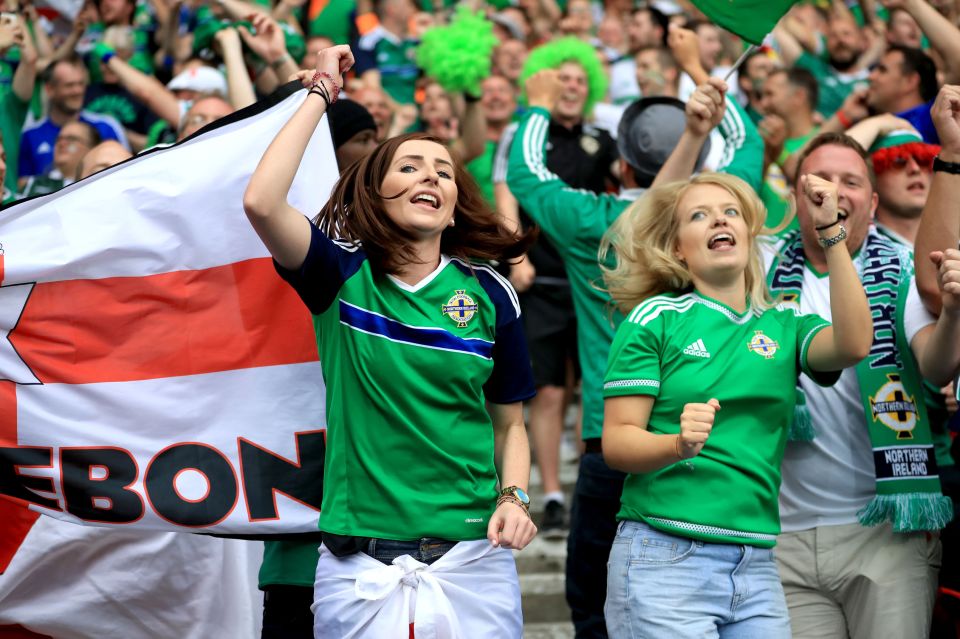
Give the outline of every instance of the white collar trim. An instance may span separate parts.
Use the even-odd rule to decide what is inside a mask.
[[[440,262],[437,268],[415,284],[408,284],[391,274],[386,275],[398,288],[407,292],[414,293],[426,286],[435,279],[444,268],[451,262],[448,256],[441,254],[440,258]]]

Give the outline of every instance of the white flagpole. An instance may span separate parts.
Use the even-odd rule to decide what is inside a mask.
[[[743,63],[749,55],[758,49],[758,45],[751,44],[740,56],[735,63],[727,73],[723,79],[724,82],[727,82],[733,74]]]

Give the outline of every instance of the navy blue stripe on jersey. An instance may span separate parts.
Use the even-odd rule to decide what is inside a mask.
[[[311,223],[311,240],[307,255],[301,267],[297,270],[286,270],[274,261],[274,265],[279,275],[293,286],[310,311],[315,315],[323,313],[330,305],[336,297],[344,283],[359,270],[366,258],[365,252],[356,245],[329,239],[317,226]]]
[[[457,337],[442,329],[411,326],[340,300],[339,305],[341,323],[354,329],[368,334],[383,337],[392,341],[422,347],[462,353],[488,359],[493,357],[494,343],[482,339]]]

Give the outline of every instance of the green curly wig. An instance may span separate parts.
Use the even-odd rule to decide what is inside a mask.
[[[479,13],[475,14],[461,4],[448,26],[434,27],[427,30],[423,35],[416,54],[417,64],[447,92],[465,92],[477,97],[481,94],[481,82],[490,75],[492,52],[498,42],[493,33],[493,24]]]
[[[567,62],[575,62],[583,68],[587,78],[588,92],[584,108],[584,115],[590,115],[595,104],[606,96],[608,85],[608,78],[594,48],[590,45],[574,37],[564,37],[535,48],[528,57],[524,65],[520,78],[521,87],[525,86],[526,80],[535,73],[545,69],[555,69]],[[526,101],[525,91],[522,99]]]

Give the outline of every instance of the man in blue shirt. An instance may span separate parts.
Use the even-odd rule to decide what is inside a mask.
[[[19,176],[24,177],[40,175],[46,172],[52,164],[54,146],[61,127],[67,123],[78,120],[93,126],[103,140],[116,140],[129,149],[122,126],[114,118],[82,110],[86,90],[89,83],[88,73],[81,59],[77,55],[54,63],[48,70],[45,86],[49,100],[48,117],[24,129],[21,139],[19,159]]]
[[[928,144],[939,144],[939,140],[930,115],[930,109],[938,91],[938,84],[936,74],[936,66],[932,59],[920,50],[892,44],[871,72],[869,78],[869,90],[867,96],[867,103],[873,113],[892,113],[910,122]]]

